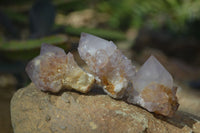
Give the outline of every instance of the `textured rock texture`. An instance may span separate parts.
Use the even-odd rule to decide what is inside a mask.
[[[15,133],[53,133],[64,133],[68,132],[77,133],[82,132],[93,133],[128,133],[137,133],[141,132],[148,133],[163,133],[167,132],[172,133],[196,133],[200,132],[200,118],[196,116],[180,111],[176,112],[175,116],[171,118],[159,116],[153,114],[148,112],[140,107],[129,104],[121,100],[115,100],[104,94],[96,88],[91,92],[87,95],[82,94],[75,92],[65,91],[67,92],[61,92],[57,94],[51,94],[43,92],[35,88],[34,84],[30,84],[30,85],[17,91],[14,95],[11,101],[11,115],[12,125]]]

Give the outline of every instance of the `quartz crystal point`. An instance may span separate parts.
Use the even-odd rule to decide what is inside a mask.
[[[40,55],[35,58],[27,64],[26,71],[28,75],[32,81],[36,86],[39,89],[45,91],[57,92],[64,88],[70,89],[71,88],[77,90],[77,91],[85,93],[89,91],[94,81],[94,77],[90,74],[83,71],[77,64],[74,59],[73,55],[70,53],[66,54],[64,50],[60,48],[50,45],[46,44],[42,44],[41,48]]]
[[[82,33],[81,36],[78,49],[80,56],[86,63],[94,74],[97,81],[98,82],[102,85],[105,92],[109,95],[114,98],[121,98],[124,94],[126,88],[128,87],[130,79],[135,75],[135,68],[132,64],[130,60],[126,57],[118,50],[116,46],[112,41],[108,41],[92,35],[86,33]]]
[[[151,56],[143,65],[136,74],[136,75],[133,80],[133,85],[134,89],[129,94],[128,102],[135,104],[137,104],[143,107],[148,110],[148,111],[153,112],[167,116],[172,116],[177,109],[179,105],[178,102],[176,95],[176,87],[173,87],[173,79],[169,72],[164,68],[154,56]]]

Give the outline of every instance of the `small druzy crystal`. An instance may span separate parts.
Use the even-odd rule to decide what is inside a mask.
[[[108,41],[103,39],[86,33],[82,33],[81,36],[78,49],[80,55],[83,60],[84,60],[96,77],[96,79],[99,83],[103,85],[103,88],[106,93],[115,98],[119,98],[123,97],[125,90],[128,86],[130,80],[135,74],[135,68],[132,64],[130,60],[126,57],[118,50],[116,46],[112,41]]]
[[[35,58],[27,64],[26,71],[28,75],[37,88],[44,91],[58,92],[59,91],[63,88],[67,88],[67,89],[71,88],[81,92],[85,93],[89,91],[94,81],[94,77],[90,74],[83,71],[77,64],[74,59],[72,54],[70,53],[66,54],[64,50],[60,48],[50,45],[46,44],[42,44],[40,55]]]
[[[128,92],[130,93],[129,95],[128,102],[135,104],[137,104],[147,109],[148,111],[153,112],[167,116],[172,116],[177,109],[179,105],[178,102],[176,95],[176,87],[173,87],[173,79],[169,72],[164,68],[154,56],[151,56],[143,65],[136,74],[136,75],[133,80],[133,88],[132,92]]]

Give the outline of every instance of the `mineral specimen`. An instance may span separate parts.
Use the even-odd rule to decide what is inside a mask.
[[[119,98],[123,97],[125,90],[128,86],[130,81],[135,74],[135,68],[132,64],[130,60],[129,60],[118,50],[116,46],[112,41],[108,41],[92,35],[86,33],[82,33],[81,36],[78,49],[79,53],[81,57],[86,63],[94,74],[97,81],[102,85],[105,92],[109,95],[115,98]]]
[[[143,107],[148,110],[148,111],[153,112],[167,116],[172,116],[177,109],[179,105],[178,102],[176,95],[176,87],[173,87],[173,79],[171,75],[169,73],[159,62],[154,56],[151,56],[143,65],[137,73],[133,80],[133,88],[129,94],[128,102],[135,104],[137,104]]]
[[[33,60],[29,62],[26,68],[26,73],[27,71],[28,75],[37,88],[42,90],[45,91],[57,92],[64,88],[70,89],[71,88],[81,92],[85,93],[89,91],[94,81],[94,77],[90,74],[83,71],[77,64],[74,59],[72,54],[70,53],[66,54],[64,50],[60,48],[50,45],[46,44],[42,44],[40,55],[33,59]]]
[[[114,43],[86,33],[82,33],[81,36],[78,49],[81,58],[85,61],[89,68],[92,74],[87,73],[80,68],[75,61],[71,53],[66,54],[63,49],[47,44],[43,44],[41,48],[40,55],[28,63],[26,70],[30,78],[36,87],[44,91],[59,92],[62,88],[73,89],[85,93],[89,91],[95,80],[98,84],[102,85],[105,92],[109,95],[114,98],[127,98],[128,103],[137,104],[151,112],[154,112],[166,116],[172,116],[178,108],[179,104],[176,95],[177,88],[173,86],[173,78],[169,73],[159,62],[154,56],[150,57],[139,70],[136,74],[135,69],[130,60],[126,57],[119,51]]]

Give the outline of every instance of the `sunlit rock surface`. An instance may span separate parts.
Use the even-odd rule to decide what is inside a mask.
[[[84,93],[89,91],[94,81],[94,77],[92,75],[85,72],[78,66],[74,59],[73,55],[70,53],[66,54],[64,50],[60,48],[50,45],[46,44],[42,44],[40,55],[33,59],[33,60],[29,62],[26,68],[26,71],[28,75],[37,88],[42,90],[45,91],[57,92],[61,90],[63,88],[71,89],[71,88]]]
[[[104,86],[104,91],[114,98],[121,98],[124,94],[125,89],[128,87],[130,79],[135,75],[135,68],[132,64],[130,60],[126,57],[118,50],[116,46],[112,41],[108,41],[92,35],[86,33],[82,33],[81,36],[78,49],[79,53],[81,57],[87,64],[96,77],[96,80]]]
[[[153,112],[167,116],[172,116],[177,109],[179,105],[178,102],[176,95],[176,87],[173,87],[173,79],[171,75],[169,73],[159,62],[154,56],[151,56],[143,65],[137,73],[133,80],[133,88],[130,92],[129,90],[129,95],[128,102],[135,104],[137,104],[147,109],[148,111]]]
[[[106,95],[104,95],[94,92],[87,95],[82,95],[79,93],[68,91],[66,91],[58,95],[53,95],[49,93],[43,93],[36,89],[35,85],[31,84],[26,87],[20,89],[14,94],[10,104],[11,116],[12,125],[14,133],[199,133],[200,129],[200,117],[181,111],[176,112],[172,118],[153,115],[147,111],[137,106],[130,105],[125,102],[121,100],[115,100]],[[98,90],[100,88],[93,88]]]

